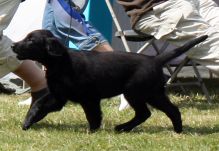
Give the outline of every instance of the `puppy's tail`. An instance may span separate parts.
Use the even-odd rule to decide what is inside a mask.
[[[204,41],[206,39],[207,39],[208,36],[206,35],[202,36],[201,36],[188,42],[182,46],[171,51],[164,52],[157,56],[155,58],[157,62],[158,63],[162,65],[163,65],[169,61],[177,57],[186,52],[197,44]]]

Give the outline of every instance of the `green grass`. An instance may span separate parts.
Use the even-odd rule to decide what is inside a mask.
[[[205,98],[198,89],[192,87],[186,95],[175,89],[170,90],[168,93],[172,102],[178,106],[182,114],[184,130],[182,134],[177,134],[173,131],[171,122],[162,112],[152,109],[152,116],[144,123],[139,126],[129,133],[123,133],[119,134],[114,132],[114,125],[125,122],[134,115],[133,111],[129,109],[119,112],[118,109],[119,101],[117,97],[111,99],[110,101],[106,100],[102,101],[103,120],[101,129],[95,133],[90,134],[88,131],[87,122],[83,112],[80,106],[70,103],[60,112],[49,114],[45,119],[34,125],[29,131],[23,131],[21,128],[22,123],[29,106],[17,106],[18,101],[28,98],[30,94],[17,95],[0,95],[0,151],[56,151],[129,151],[211,151],[219,151],[219,82],[217,78],[210,81],[206,81],[213,101],[214,102],[210,105],[206,102]]]

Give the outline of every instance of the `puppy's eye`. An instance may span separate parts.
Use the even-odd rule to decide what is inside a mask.
[[[27,42],[31,42],[31,43],[35,41],[31,38],[29,38],[28,37]]]

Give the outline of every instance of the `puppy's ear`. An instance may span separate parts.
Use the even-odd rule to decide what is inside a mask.
[[[51,37],[53,38],[47,38],[46,41],[46,49],[49,55],[54,56],[62,56],[66,48],[65,47],[65,46],[60,43],[57,38]]]

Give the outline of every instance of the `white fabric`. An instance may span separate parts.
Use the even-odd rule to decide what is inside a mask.
[[[15,13],[20,3],[20,0],[0,0],[0,31],[2,31],[7,27]]]
[[[188,52],[187,55],[203,65],[209,68],[215,72],[219,76],[219,29],[216,25],[219,21],[218,17],[215,16],[219,14],[218,8],[212,0],[168,0],[168,1],[154,7],[154,10],[144,15],[136,25],[135,28],[140,31],[149,34],[154,35],[158,39],[162,39],[167,41],[174,45],[179,46],[183,44],[187,41],[199,36],[207,34],[210,37],[202,43],[197,45]],[[209,5],[212,8],[208,9]]]
[[[7,36],[3,36],[0,41],[0,78],[4,76],[10,72],[15,70],[20,64],[21,62],[17,59],[15,54],[13,53],[11,48],[12,42]],[[8,26],[18,7],[20,3],[20,0],[0,0],[0,33]]]
[[[212,26],[216,26],[219,30],[219,8],[218,6],[214,1],[210,0],[199,0],[199,7],[201,16],[206,20],[204,21],[206,21]]]
[[[20,101],[18,104],[19,106],[23,106],[27,105],[30,106],[32,102],[32,97],[29,97],[28,99]]]
[[[16,70],[17,68],[21,63],[22,62],[17,59],[15,54],[13,53],[11,48],[12,42],[8,37],[4,36],[3,35],[2,40],[0,40],[0,78],[4,77],[6,75],[12,71]]]
[[[119,111],[121,111],[127,108],[129,108],[129,105],[123,94],[121,94],[120,97],[120,102]]]
[[[14,41],[18,41],[22,39],[30,32],[37,29],[41,29],[42,27],[43,11],[44,13],[45,4],[47,0],[27,0],[23,2],[22,2],[19,7],[7,29],[4,30],[4,34]]]
[[[80,7],[82,13],[85,9],[87,5],[88,1],[88,0],[71,0],[79,7]]]

